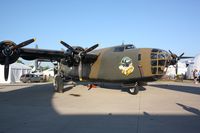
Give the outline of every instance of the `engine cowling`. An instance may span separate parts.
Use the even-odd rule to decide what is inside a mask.
[[[4,65],[4,77],[6,81],[7,81],[9,73],[9,65],[15,62],[19,58],[20,54],[20,48],[21,48],[35,41],[35,39],[30,39],[28,40],[23,42],[17,45],[14,42],[10,41],[4,41],[0,42],[0,64]]]
[[[73,47],[63,41],[59,42],[67,48],[69,49],[66,51],[66,55],[67,55],[71,58],[67,59],[66,60],[66,64],[68,64],[68,66],[78,66],[78,70],[79,80],[82,81],[82,62],[85,57],[87,54],[88,53],[93,50],[99,46],[99,44],[96,44],[89,48],[85,49],[84,49],[81,47]]]
[[[7,57],[9,54],[9,58],[8,63],[11,64],[17,61],[20,55],[20,51],[19,49],[15,49],[13,50],[11,49],[17,45],[13,42],[11,41],[3,41],[1,42],[0,43],[0,63],[1,65],[5,65],[6,55]]]

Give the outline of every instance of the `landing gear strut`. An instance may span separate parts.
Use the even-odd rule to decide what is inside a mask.
[[[54,83],[55,92],[62,93],[63,93],[64,87],[64,83],[62,77],[59,75],[55,75],[54,80],[55,80]]]
[[[134,95],[138,94],[139,90],[139,87],[137,82],[130,88],[128,89],[130,90],[128,90],[130,94]]]

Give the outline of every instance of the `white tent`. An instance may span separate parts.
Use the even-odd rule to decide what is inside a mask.
[[[177,74],[180,75],[185,75],[187,71],[187,69],[186,64],[182,62],[178,62],[178,73]],[[176,68],[174,66],[170,65],[167,70],[166,75],[172,78],[175,78],[176,75]]]
[[[189,79],[193,79],[193,73],[194,69],[198,69],[196,70],[200,71],[200,54],[196,55],[198,56],[195,56],[194,60],[193,60],[187,63],[189,64],[186,76],[188,80]]]
[[[11,83],[20,82],[20,79],[21,75],[25,74],[30,73],[32,68],[29,67],[23,64],[19,63],[14,63],[10,65],[9,70],[9,74],[8,79],[9,80],[5,81],[4,76],[4,65],[0,65],[0,83]]]

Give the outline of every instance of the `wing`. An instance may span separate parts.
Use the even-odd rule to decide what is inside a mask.
[[[59,61],[64,58],[66,58],[67,55],[63,52],[65,51],[52,50],[38,49],[27,48],[23,48],[21,49],[20,50],[20,57],[21,57],[26,60],[42,59],[47,59],[53,61]]]
[[[46,60],[52,61],[56,61],[60,62],[61,59],[68,60],[73,60],[73,56],[70,53],[62,51],[56,50],[39,49],[27,48],[24,48],[20,49],[20,57],[26,60],[33,60],[37,59],[39,60],[43,60],[48,61]],[[89,53],[84,56],[83,61],[85,63],[92,63],[96,60],[98,56],[95,54],[89,54]]]
[[[67,52],[55,50],[36,49],[26,48],[21,48],[25,46],[26,46],[35,41],[35,39],[31,39],[26,41],[25,41],[17,45],[14,42],[10,41],[4,41],[0,42],[0,64],[5,65],[4,70],[4,76],[6,81],[8,79],[9,69],[9,64],[11,64],[17,61],[19,57],[21,57],[26,60],[43,59],[45,59],[53,61],[57,61],[59,62],[64,60],[65,64],[69,66],[77,65],[82,66],[82,61],[85,62],[89,63],[94,62],[97,58],[98,56],[93,54],[89,54],[87,53],[98,47],[98,44],[95,45],[87,49],[86,50],[80,47],[79,47],[75,49],[69,45],[62,41],[61,42],[64,46],[68,48]]]

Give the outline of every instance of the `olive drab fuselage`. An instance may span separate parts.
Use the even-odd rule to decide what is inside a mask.
[[[98,56],[95,62],[89,63],[83,63],[82,68],[82,76],[81,80],[89,81],[110,82],[132,83],[142,81],[152,81],[156,80],[160,78],[165,74],[165,70],[166,68],[169,64],[170,57],[169,53],[163,50],[158,49],[146,48],[136,48],[132,45],[120,45],[122,46],[118,46],[107,48],[92,51],[91,54],[99,55]],[[74,66],[68,67],[67,65],[61,64],[60,63],[60,68],[66,77],[70,77],[78,79],[79,78],[78,71],[78,66]]]

